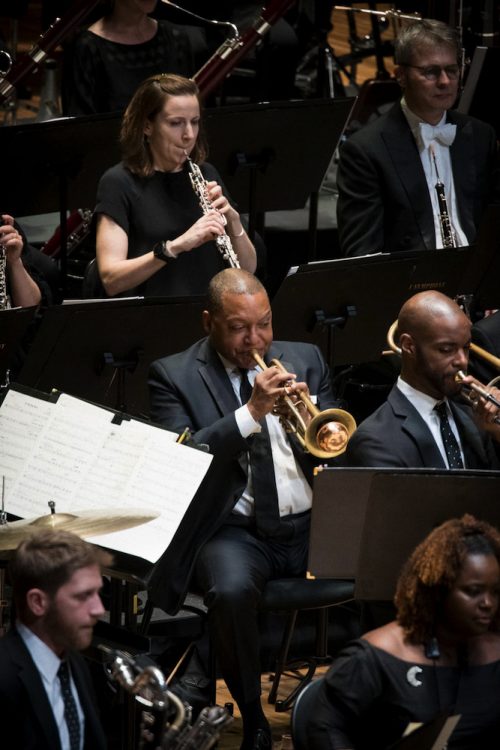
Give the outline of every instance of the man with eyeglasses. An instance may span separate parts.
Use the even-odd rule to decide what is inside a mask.
[[[373,253],[424,250],[469,245],[474,242],[484,208],[489,203],[498,201],[500,197],[496,134],[490,125],[452,110],[457,98],[461,73],[461,53],[456,32],[440,21],[426,19],[410,24],[402,30],[395,44],[396,77],[402,89],[402,99],[383,115],[348,138],[341,148],[337,179],[339,193],[337,211],[340,246],[344,255],[357,256]]]

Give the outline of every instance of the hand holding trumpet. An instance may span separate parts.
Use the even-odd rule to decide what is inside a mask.
[[[296,382],[296,374],[281,371],[275,366],[271,366],[256,375],[252,393],[247,405],[251,415],[256,421],[261,421],[267,414],[272,413],[278,416],[285,415],[289,411],[285,402],[286,396],[295,404],[303,404],[298,394],[303,393],[308,396],[309,392],[306,382]],[[311,420],[306,409],[302,409],[301,414],[307,423]]]
[[[493,438],[500,441],[500,391],[497,387],[485,386],[472,376],[459,371],[456,378],[462,385],[463,389],[462,393],[469,400],[473,407],[476,420],[479,427],[491,433]]]

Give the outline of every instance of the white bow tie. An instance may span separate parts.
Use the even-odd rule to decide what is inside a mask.
[[[420,133],[424,147],[427,148],[435,140],[442,144],[442,145],[449,146],[453,143],[456,133],[456,124],[447,123],[437,126],[433,126],[427,123],[419,123]]]

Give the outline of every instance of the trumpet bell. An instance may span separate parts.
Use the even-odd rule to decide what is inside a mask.
[[[354,417],[347,411],[340,409],[332,408],[321,412],[312,419],[307,428],[304,438],[306,450],[318,458],[330,459],[342,454],[346,449],[349,440],[357,426]]]

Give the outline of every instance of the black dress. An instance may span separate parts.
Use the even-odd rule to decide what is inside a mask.
[[[384,750],[399,739],[410,722],[428,722],[440,713],[461,714],[461,718],[448,743],[449,750],[497,750],[500,746],[500,661],[478,666],[445,667],[411,663],[399,659],[361,639],[348,645],[337,658],[327,674],[308,728],[308,750]]]
[[[141,44],[123,44],[107,40],[85,29],[75,40],[73,48],[68,49],[65,64],[63,89],[65,114],[80,115],[119,111],[125,109],[138,86],[151,75],[166,73],[172,73],[188,76],[192,75],[194,67],[189,40],[183,28],[164,21],[159,21],[157,32],[153,38]]]
[[[198,199],[192,188],[187,167],[178,172],[155,172],[152,176],[143,178],[132,174],[122,163],[107,171],[99,183],[95,213],[107,214],[128,234],[128,258],[135,258],[150,252],[157,241],[172,240],[184,233],[202,214]],[[184,296],[205,294],[211,278],[226,267],[222,255],[214,242],[207,242],[199,247],[179,255],[177,259],[168,261],[162,269],[140,286],[126,291],[122,296],[134,294],[144,296]],[[216,180],[227,197],[227,192],[216,169],[208,164],[202,164],[201,169],[206,180]]]

